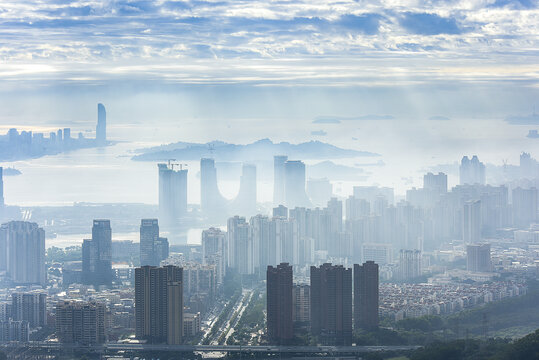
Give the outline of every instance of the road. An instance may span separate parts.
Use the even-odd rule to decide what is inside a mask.
[[[218,352],[235,353],[239,352],[246,353],[285,353],[318,354],[350,354],[383,351],[400,351],[417,349],[420,346],[273,346],[269,345],[263,346],[248,345],[244,346],[238,345],[172,345],[109,343],[87,347],[55,343],[39,342],[31,342],[27,343],[10,343],[1,345],[0,348],[13,350],[18,349],[55,350],[71,350],[75,349],[82,350],[86,349],[90,351],[103,352],[130,351],[150,351],[199,352]]]

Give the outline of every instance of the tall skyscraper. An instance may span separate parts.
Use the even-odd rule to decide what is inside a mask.
[[[60,301],[56,306],[56,335],[61,343],[69,344],[90,345],[101,344],[106,341],[106,326],[105,317],[106,307],[104,303],[93,301],[87,302],[79,300],[73,300],[69,301]]]
[[[46,285],[45,248],[45,231],[35,223],[19,221],[12,221],[1,225],[0,231],[0,271],[4,270],[11,281],[16,284],[38,284],[44,286]]]
[[[11,308],[13,320],[19,321],[21,320],[28,321],[31,328],[46,326],[47,322],[47,294],[43,292],[30,292],[22,293],[18,292],[16,293],[12,293],[12,308]]]
[[[216,271],[217,283],[222,284],[226,271],[226,233],[217,228],[212,228],[202,231],[202,260],[204,265],[209,265],[211,264],[216,266]]]
[[[354,329],[365,329],[370,330],[378,327],[379,319],[379,272],[378,265],[373,261],[367,261],[362,265],[354,264]]]
[[[464,203],[463,208],[462,231],[463,241],[466,243],[473,243],[477,242],[481,240],[482,221],[481,210],[481,200],[471,200]]]
[[[399,266],[397,275],[398,279],[404,281],[414,279],[422,275],[421,258],[421,251],[417,250],[400,250],[399,257]]]
[[[182,344],[183,326],[183,268],[170,265],[169,266],[159,267],[145,266],[135,269],[135,310],[136,332],[137,338],[147,340],[151,343],[166,343],[170,345],[178,344]]]
[[[536,188],[525,189],[518,187],[512,190],[513,218],[513,223],[515,227],[526,228],[530,226],[530,224],[537,222],[538,218],[538,192]]]
[[[105,106],[99,102],[98,107],[98,120],[96,128],[96,139],[97,145],[101,146],[106,145],[107,140],[106,139],[106,113]]]
[[[287,160],[284,165],[285,171],[285,205],[290,208],[306,206],[310,206],[310,202],[306,194],[306,184],[305,165],[302,161],[296,160],[297,161]]]
[[[110,225],[110,220],[94,220],[92,230],[92,239],[84,239],[82,249],[82,276],[84,284],[99,285],[111,285],[113,278],[111,258],[112,244],[112,233]]]
[[[202,158],[200,164],[201,204],[202,211],[208,214],[222,213],[227,204],[226,200],[222,196],[218,188],[217,176],[214,159],[208,158]]]
[[[283,205],[279,205],[279,206],[273,208],[273,217],[277,217],[288,218],[288,209],[287,207]]]
[[[243,164],[242,169],[242,174],[240,180],[240,187],[238,195],[233,201],[231,205],[231,212],[247,215],[254,215],[256,212],[257,190],[256,166],[252,164]]]
[[[285,203],[285,163],[288,159],[288,156],[278,155],[274,157],[274,187],[273,202],[275,206],[281,205]]]
[[[483,244],[475,244],[467,245],[467,270],[475,272],[488,272],[492,271],[491,257],[491,253],[490,244],[487,243]]]
[[[227,225],[228,247],[228,267],[238,272],[239,274],[244,275],[254,274],[254,249],[249,225],[244,217],[235,216],[235,217],[229,219]]]
[[[140,229],[140,265],[143,266],[147,265],[158,266],[160,262],[168,257],[168,239],[159,236],[159,225],[157,219],[142,219]]]
[[[460,185],[464,185],[467,184],[471,185],[476,184],[485,185],[486,181],[485,165],[479,161],[477,155],[474,155],[471,160],[466,156],[463,157],[459,169]]]
[[[330,345],[350,345],[352,340],[352,270],[345,268],[341,265],[333,265],[326,263],[319,267],[311,266],[310,271],[311,305],[311,330],[313,334],[319,336],[323,343]]]
[[[4,197],[4,192],[3,173],[3,169],[4,168],[0,167],[0,219],[2,216],[1,209],[3,208],[5,204]]]
[[[287,263],[282,263],[274,267],[268,265],[267,272],[267,331],[270,342],[274,344],[289,344],[293,339],[293,296],[292,292],[293,286],[293,276],[292,267]]]
[[[429,190],[435,191],[439,194],[447,193],[447,174],[440,172],[437,174],[430,173],[425,174],[423,179],[424,183],[423,188]]]
[[[175,164],[169,164],[161,163],[158,164],[159,176],[159,217],[164,225],[168,226],[178,224],[181,218],[186,216],[187,211],[187,178],[188,170],[184,169],[174,170]]]

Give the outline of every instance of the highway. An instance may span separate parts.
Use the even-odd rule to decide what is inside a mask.
[[[155,351],[178,352],[200,352],[205,353],[209,352],[242,353],[286,353],[309,354],[351,354],[382,351],[396,351],[411,350],[419,348],[419,346],[272,346],[248,345],[244,346],[238,345],[188,345],[144,344],[109,343],[85,347],[48,342],[29,342],[27,343],[9,343],[1,345],[0,348],[3,348],[12,350],[17,348],[22,349],[49,350],[85,350],[99,352],[115,352],[119,351],[150,352]]]

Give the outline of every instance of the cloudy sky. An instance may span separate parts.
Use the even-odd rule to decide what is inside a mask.
[[[95,120],[95,102],[103,101],[117,124],[151,123],[155,126],[182,121],[189,136],[213,139],[227,135],[226,129],[252,129],[246,140],[253,140],[266,131],[272,136],[297,134],[339,140],[335,123],[371,124],[365,128],[383,128],[385,133],[392,129],[412,143],[418,129],[434,126],[436,132],[460,129],[435,138],[452,146],[455,138],[470,140],[510,137],[512,142],[523,139],[531,147],[539,142],[526,137],[527,131],[539,128],[539,118],[533,114],[539,92],[539,12],[537,0],[392,0],[364,1],[342,0],[217,1],[43,0],[1,0],[0,5],[0,123],[4,126],[15,124],[31,126],[69,121],[91,125]],[[283,121],[279,133],[267,119]],[[223,127],[219,134],[209,134],[216,122]],[[470,127],[466,124],[475,119],[488,122]],[[500,123],[516,130],[500,131]]]

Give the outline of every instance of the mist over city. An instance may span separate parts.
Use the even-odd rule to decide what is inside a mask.
[[[7,0],[0,2],[0,359],[362,359],[369,360],[486,359],[539,359],[539,132],[538,2],[533,0],[438,1],[329,1],[307,0],[268,1],[122,0]]]

